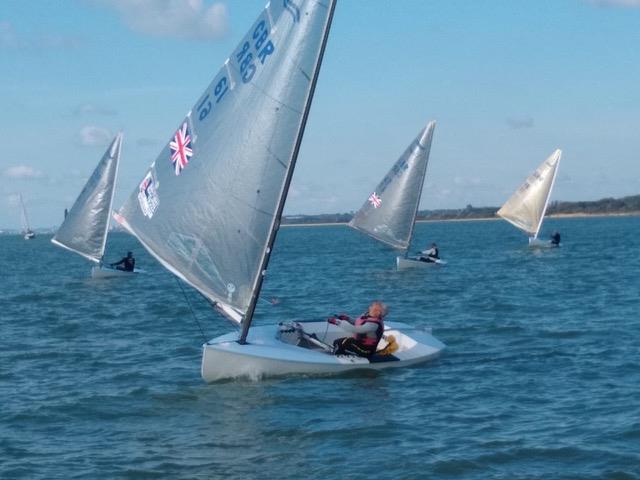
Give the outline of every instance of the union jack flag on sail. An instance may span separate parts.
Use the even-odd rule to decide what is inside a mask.
[[[373,206],[376,209],[380,207],[382,202],[380,197],[374,192],[373,192],[368,199],[368,200]]]
[[[191,147],[191,142],[192,140],[186,120],[181,127],[176,133],[173,140],[169,144],[170,149],[172,150],[171,161],[174,165],[175,171],[175,176],[180,175],[181,171],[185,168],[189,161],[189,158],[193,155],[193,151]]]

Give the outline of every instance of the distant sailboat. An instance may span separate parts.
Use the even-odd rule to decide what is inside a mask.
[[[19,196],[21,207],[22,234],[25,240],[29,240],[34,239],[36,235],[34,231],[31,229],[25,205],[21,193]]]
[[[96,263],[92,268],[91,274],[93,278],[98,278],[116,276],[131,276],[133,272],[127,272],[108,267],[102,264],[107,239],[113,199],[121,150],[123,134],[119,133],[114,139],[108,148],[71,208],[66,214],[62,224],[51,241],[56,245],[78,254]]]
[[[439,259],[429,262],[421,261],[419,257],[409,257],[408,252],[411,242],[428,163],[433,134],[435,127],[435,121],[430,121],[419,134],[393,166],[349,223],[349,226],[366,234],[396,249],[404,251],[404,255],[395,258],[398,270],[416,267],[424,267],[447,263]]]
[[[557,173],[562,153],[558,148],[534,171],[498,211],[497,214],[524,232],[529,236],[529,245],[533,247],[551,247],[558,246],[550,241],[540,240],[538,237],[544,218]]]
[[[186,117],[134,192],[114,217],[164,266],[207,298],[218,311],[240,329],[240,333],[230,333],[204,343],[201,372],[206,381],[243,376],[255,377],[299,373],[335,373],[356,369],[377,369],[416,363],[436,356],[444,346],[427,332],[402,324],[387,323],[387,330],[393,332],[399,346],[397,352],[381,361],[348,355],[333,355],[328,344],[341,335],[337,328],[322,321],[298,322],[286,321],[277,325],[251,326],[263,281],[276,236],[307,119],[335,7],[335,0],[270,2]]]

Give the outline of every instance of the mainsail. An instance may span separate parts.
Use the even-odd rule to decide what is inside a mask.
[[[22,195],[20,193],[19,197],[21,206],[21,221],[23,230],[22,234],[27,234],[32,232],[28,218],[27,212],[24,203]]]
[[[116,181],[122,142],[122,133],[118,133],[108,148],[70,210],[62,224],[51,241],[55,244],[79,254],[99,264],[104,254]]]
[[[230,320],[243,324],[242,342],[250,324],[261,283],[278,226],[305,124],[336,0],[278,0],[268,4],[257,20],[187,115],[134,192],[114,217],[128,230],[169,270],[202,293]]]
[[[547,207],[557,173],[562,151],[558,149],[551,154],[525,181],[498,211],[497,214],[534,238],[537,238]]]
[[[361,231],[384,243],[401,250],[407,250],[410,244],[426,172],[432,140],[435,122],[431,121],[409,146],[365,202],[349,223],[351,227]]]

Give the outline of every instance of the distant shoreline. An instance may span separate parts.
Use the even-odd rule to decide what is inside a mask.
[[[548,214],[547,218],[570,218],[593,217],[617,217],[636,216],[640,216],[640,211],[633,211],[631,212],[624,212],[602,213],[595,213],[591,214],[587,213],[560,213],[549,215]]]
[[[640,216],[640,195],[633,195],[620,198],[605,198],[594,201],[553,201],[548,206],[546,218],[576,218],[599,217]],[[468,204],[465,208],[455,209],[427,209],[418,211],[416,217],[418,222],[451,222],[474,221],[492,221],[501,219],[496,214],[500,207],[495,206],[484,206],[478,207]],[[349,212],[316,214],[288,215],[284,216],[281,225],[294,226],[319,226],[344,225],[353,219],[354,211]]]
[[[634,211],[630,212],[594,213],[559,213],[547,215],[544,218],[582,218],[605,217],[633,217],[640,216],[640,211]],[[493,217],[482,217],[450,218],[420,219],[415,222],[417,223],[459,222],[488,221],[493,221],[504,220],[494,215]],[[348,222],[326,222],[286,223],[282,222],[280,227],[318,227],[339,226],[348,225]],[[20,231],[9,230],[0,230],[0,235],[21,235]],[[35,229],[38,234],[51,234],[56,230],[43,230]],[[112,230],[118,232],[122,230]]]
[[[474,208],[470,208],[466,210],[437,211],[431,215],[428,211],[423,211],[419,215],[418,223],[451,222],[492,221],[503,220],[495,214],[497,207],[488,207]],[[311,227],[347,225],[354,213],[344,213],[342,214],[300,215],[291,215],[293,221],[288,220],[286,216],[282,219],[281,227]],[[578,218],[601,217],[633,217],[640,216],[640,211],[637,207],[640,203],[640,195],[632,198],[637,200],[628,211],[598,212],[589,213],[585,212],[565,213],[548,213],[545,218]],[[35,228],[38,234],[50,235],[56,231],[57,227]],[[20,231],[13,229],[0,229],[0,235],[21,235]],[[113,227],[110,231],[118,232],[123,230]],[[459,212],[470,216],[457,215],[452,212]],[[305,218],[309,220],[304,222],[294,221]],[[474,211],[469,215],[469,209]],[[336,221],[331,221],[334,217]]]
[[[625,217],[640,216],[640,211],[635,211],[633,212],[601,213],[595,213],[591,214],[587,213],[559,213],[545,216],[545,218],[578,218],[601,217]],[[479,217],[457,218],[420,219],[415,221],[417,223],[457,222],[486,221],[494,221],[503,220],[502,218],[496,216],[492,217]],[[320,222],[316,223],[312,222],[306,223],[282,223],[281,227],[310,227],[333,226],[348,225],[348,222]]]

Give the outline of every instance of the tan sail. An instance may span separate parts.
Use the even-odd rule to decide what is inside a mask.
[[[562,152],[558,149],[551,154],[525,181],[498,211],[497,214],[532,237],[537,238],[548,204],[556,176]]]

